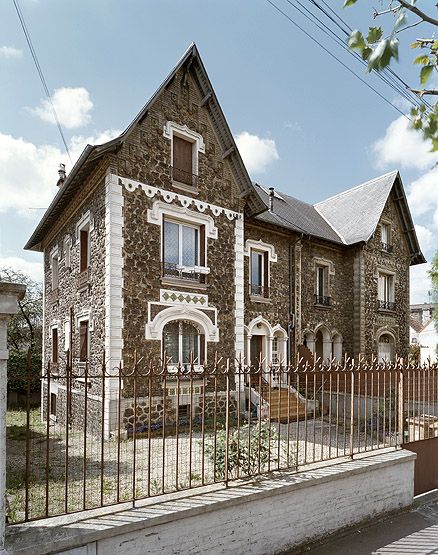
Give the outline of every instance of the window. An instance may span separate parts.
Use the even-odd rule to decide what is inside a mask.
[[[175,181],[191,186],[196,186],[196,178],[193,166],[193,149],[194,143],[184,139],[174,134],[173,137],[172,176]]]
[[[191,322],[183,321],[174,321],[169,323],[164,327],[163,334],[163,357],[165,353],[168,364],[173,365],[180,363],[183,365],[190,365],[192,361],[197,366],[203,362],[205,357],[205,338]]]
[[[58,256],[57,254],[52,256],[52,291],[58,289],[59,283],[59,261]]]
[[[384,252],[391,253],[393,249],[393,247],[391,244],[391,227],[390,225],[386,223],[382,223],[381,226],[381,248]]]
[[[59,343],[58,333],[58,329],[59,328],[56,327],[52,328],[52,363],[56,364],[58,363]]]
[[[56,410],[57,396],[55,393],[51,393],[50,396],[50,415],[56,417]]]
[[[171,276],[186,279],[191,279],[203,282],[205,276],[202,272],[200,267],[205,268],[205,230],[204,226],[195,226],[176,222],[165,219],[163,225],[163,272],[165,276]]]
[[[70,237],[66,237],[64,240],[64,247],[65,263],[65,267],[69,269],[71,266],[71,241]]]
[[[80,273],[81,273],[87,270],[89,266],[89,230],[88,225],[80,229],[80,236],[79,240],[80,244]]]
[[[269,265],[268,252],[259,251],[251,248],[250,263],[250,294],[253,295],[268,298],[269,296],[269,290],[268,286],[269,276],[268,274],[269,270]]]
[[[395,306],[394,297],[394,275],[391,274],[379,273],[378,280],[378,308],[383,309],[390,310],[394,310]]]
[[[316,268],[316,284],[315,303],[319,305],[331,306],[331,298],[328,294],[329,289],[328,284],[328,266],[324,266],[318,265]]]
[[[80,321],[79,326],[80,343],[79,346],[79,362],[87,362],[88,358],[89,348],[89,322],[85,320],[84,321]]]
[[[394,341],[391,335],[387,334],[382,334],[378,340],[378,362],[383,363],[390,362],[394,360]]]
[[[274,337],[272,341],[272,352],[271,356],[273,365],[279,365],[279,352],[278,346],[279,348],[278,341],[278,337]]]

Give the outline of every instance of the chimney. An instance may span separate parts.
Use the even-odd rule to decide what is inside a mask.
[[[274,196],[274,187],[270,187],[269,190],[269,212],[271,213],[273,212]]]
[[[57,184],[60,187],[65,180],[66,179],[66,175],[65,164],[61,163],[60,163],[58,172],[59,178]]]

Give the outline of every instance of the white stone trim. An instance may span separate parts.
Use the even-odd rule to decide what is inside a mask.
[[[70,235],[69,234],[64,237],[63,243],[65,267],[70,269],[71,267],[71,255],[72,239]]]
[[[186,292],[174,290],[164,289],[160,289],[160,303],[172,305],[188,304],[192,306],[206,308],[208,307],[208,295],[203,294],[199,294],[195,292]],[[179,298],[173,300],[168,298],[171,296],[184,297],[181,301]],[[203,301],[203,303],[199,303],[194,300],[196,298]]]
[[[94,230],[94,221],[93,214],[88,209],[81,217],[78,221],[75,228],[75,232],[76,244],[79,244],[80,240],[80,232],[84,227],[88,225],[90,229],[88,229],[90,233]]]
[[[235,356],[237,361],[244,360],[244,353],[245,349],[244,340],[244,224],[243,213],[241,218],[236,220],[235,225],[235,255],[234,274],[235,296]]]
[[[133,192],[138,188],[142,189],[148,198],[153,198],[156,196],[161,196],[165,202],[169,204],[175,202],[179,202],[183,208],[187,208],[191,206],[199,211],[203,213],[207,208],[212,212],[214,217],[217,217],[223,214],[231,221],[243,217],[242,213],[231,210],[209,203],[192,198],[173,191],[169,191],[130,179],[118,176],[114,174],[110,174],[111,179],[115,180],[129,192]]]
[[[108,173],[105,179],[105,363],[109,372],[121,363],[122,359],[123,341],[123,267],[124,263],[123,254],[123,247],[124,243],[123,232],[124,219],[123,214],[123,208],[124,204],[122,186],[117,177]],[[107,398],[114,399],[118,396],[117,379],[107,381]]]
[[[93,312],[92,308],[84,308],[79,311],[75,316],[76,324],[76,329],[78,330],[80,326],[80,323],[84,321],[88,321],[89,325],[89,328],[88,328],[90,332],[94,331],[94,325]]]
[[[322,267],[327,267],[328,269],[329,275],[335,275],[335,267],[333,261],[320,257],[313,257],[313,270],[316,271],[317,266]]]
[[[191,306],[187,305],[178,305],[176,306],[171,306],[158,313],[153,320],[148,322],[145,329],[145,335],[146,339],[157,340],[161,340],[163,328],[168,322],[176,320],[187,320],[192,321],[200,326],[204,331],[207,342],[219,342],[219,331],[217,327],[206,314]]]
[[[167,216],[190,224],[205,225],[206,233],[206,237],[212,239],[218,239],[218,230],[212,217],[206,214],[195,212],[186,208],[167,204],[165,202],[157,200],[153,203],[152,208],[147,210],[147,222],[158,225],[162,225],[163,216]]]
[[[268,252],[268,256],[269,262],[277,262],[277,254],[275,250],[275,247],[271,244],[266,243],[261,240],[256,241],[252,239],[247,239],[245,242],[245,246],[244,255],[248,257],[250,256],[251,249]]]
[[[173,168],[173,138],[176,136],[186,140],[192,144],[192,172],[194,175],[198,175],[198,163],[199,153],[205,153],[205,144],[202,135],[191,129],[186,125],[181,125],[171,121],[167,121],[163,128],[163,136],[171,141],[171,165]]]

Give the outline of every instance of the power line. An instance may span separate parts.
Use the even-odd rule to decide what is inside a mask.
[[[402,111],[375,88],[366,81],[346,64],[341,60],[327,48],[323,45],[302,27],[297,23],[285,12],[270,0],[266,0],[269,4],[287,19],[291,23],[322,49],[331,57],[337,61],[340,64],[348,71],[352,74],[377,95],[385,102],[398,112],[403,116],[410,120],[410,118]]]
[[[351,55],[364,66],[367,67],[367,64],[358,53],[349,49],[342,37],[329,27],[312,12],[306,8],[300,0],[294,0],[303,10],[298,7],[290,0],[286,0],[291,6],[318,28],[332,40]],[[388,73],[385,69],[383,73],[373,71],[377,78],[393,89],[395,93],[401,96],[413,106],[418,107],[422,105],[422,101],[414,94],[410,92],[408,86],[402,87],[393,76],[399,77],[394,72]],[[320,6],[316,0],[307,0],[315,6],[317,6],[326,14],[327,12]],[[347,38],[349,35],[348,31],[339,26],[339,27]],[[327,14],[333,22],[335,20]],[[312,20],[310,16],[314,18],[316,22]],[[399,82],[402,79],[398,78]]]
[[[66,151],[71,163],[72,160],[66,140],[53,103],[46,81],[30,36],[23,14],[19,5],[18,0],[12,0],[14,5],[31,54],[45,93],[49,101],[56,124]]]

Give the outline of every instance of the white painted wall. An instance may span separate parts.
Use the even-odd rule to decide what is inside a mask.
[[[438,333],[437,333],[434,320],[432,320],[418,335],[418,342],[421,348],[421,363],[427,363],[429,358],[433,362],[437,360]]]
[[[277,553],[378,515],[410,505],[413,499],[414,454],[403,450],[398,450],[314,469],[309,468],[297,474],[283,474],[248,484],[214,490],[188,497],[181,497],[158,503],[84,520],[84,515],[60,517],[58,527],[55,519],[48,520],[46,526],[40,521],[28,526],[10,527],[7,546],[11,553],[18,552],[23,554],[60,553],[67,555],[91,555],[99,552],[106,555],[207,554],[266,555]]]

